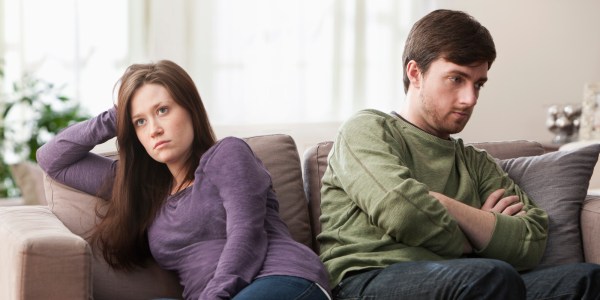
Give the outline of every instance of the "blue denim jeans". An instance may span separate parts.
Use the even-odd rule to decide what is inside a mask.
[[[527,299],[600,299],[600,265],[588,263],[575,263],[552,267],[544,268],[531,271],[521,274],[527,288]]]
[[[375,269],[347,277],[334,288],[333,293],[335,299],[527,299],[599,299],[600,266],[592,264],[574,264],[542,269],[520,274],[510,265],[502,261],[490,259],[468,258],[442,261],[432,261],[397,263],[382,269]]]
[[[289,276],[280,276],[267,276],[256,279],[249,285],[240,291],[233,299],[236,300],[249,300],[254,299],[259,300],[280,300],[284,299],[295,300],[327,300],[328,298],[326,294],[322,291],[316,283],[307,280],[299,277]]]

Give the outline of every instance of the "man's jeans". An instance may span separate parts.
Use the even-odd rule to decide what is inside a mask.
[[[593,264],[572,264],[549,268],[541,269],[520,274],[510,265],[502,261],[490,259],[469,258],[441,261],[408,262],[394,264],[384,269],[375,269],[347,277],[333,290],[333,294],[336,299],[600,299],[600,266]]]

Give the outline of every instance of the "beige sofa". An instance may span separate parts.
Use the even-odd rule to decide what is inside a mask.
[[[65,186],[45,177],[45,187],[47,206],[30,206],[0,207],[0,299],[149,299],[163,297],[181,297],[181,288],[175,274],[161,269],[152,261],[148,261],[148,267],[129,273],[112,270],[94,251],[85,240],[96,220],[94,212],[96,203],[101,200]],[[295,239],[317,251],[318,247],[315,237],[320,230],[318,219],[320,212],[320,179],[326,167],[326,159],[331,147],[331,142],[324,142],[308,149],[304,155],[302,164],[293,139],[286,135],[267,135],[245,139],[270,171],[280,203],[280,212]],[[581,230],[583,241],[583,249],[579,249],[582,261],[600,263],[600,241],[594,237],[600,233],[600,198],[588,197],[583,206],[579,205],[577,214],[581,216]],[[534,142],[512,141],[510,142],[475,144],[476,147],[487,149],[490,154],[500,159],[515,157],[540,156],[545,152],[540,144]]]

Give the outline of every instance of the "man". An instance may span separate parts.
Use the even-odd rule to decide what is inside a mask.
[[[486,153],[464,145],[462,140],[450,137],[465,127],[477,102],[480,90],[487,80],[487,73],[496,56],[495,46],[489,31],[469,15],[459,11],[437,10],[427,15],[416,23],[409,34],[403,55],[406,101],[398,113],[387,114],[373,110],[360,111],[343,125],[336,138],[323,179],[322,198],[322,232],[318,238],[321,244],[321,257],[329,272],[334,295],[339,299],[351,298],[396,299],[511,299],[569,297],[592,299],[598,297],[599,267],[592,264],[568,265],[522,273],[535,267],[542,257],[546,243],[548,218]]]

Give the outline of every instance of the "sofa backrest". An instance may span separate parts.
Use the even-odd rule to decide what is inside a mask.
[[[287,225],[293,238],[311,248],[313,248],[313,236],[307,206],[307,202],[303,186],[302,173],[300,160],[296,145],[291,136],[282,134],[275,134],[273,135],[268,135],[244,138],[257,156],[263,163],[271,175],[275,192],[280,205],[279,210],[281,217]]]
[[[523,140],[516,140],[512,141],[485,142],[471,143],[467,144],[488,152],[493,157],[499,159],[506,159],[518,157],[537,156],[545,153],[545,149],[539,142]]]
[[[321,212],[320,206],[321,200],[321,196],[320,191],[322,186],[321,179],[327,167],[327,159],[333,145],[333,141],[326,141],[310,147],[306,150],[303,156],[303,166],[304,186],[305,192],[308,202],[309,212],[313,235],[313,250],[319,254],[319,245],[315,237],[321,232],[321,225],[319,219]],[[534,156],[544,154],[545,150],[540,143],[532,141],[517,140],[515,141],[487,142],[475,143],[469,144],[475,147],[486,151],[492,156],[499,159],[503,159],[526,156]]]
[[[281,134],[244,138],[271,174],[274,189],[279,201],[281,217],[287,225],[293,238],[313,249],[313,239],[306,198],[304,194],[300,161],[295,142],[290,136]],[[94,256],[92,272],[93,280],[93,293],[95,299],[148,299],[166,297],[181,297],[182,289],[175,274],[161,269],[154,261],[150,261],[147,268],[133,271],[128,273],[111,269],[97,251]],[[63,223],[72,232],[87,239],[91,230],[98,221],[95,214],[96,205],[103,200],[56,182],[44,175],[46,198],[50,209]],[[117,159],[116,152],[103,154],[113,159]]]
[[[330,141],[325,141],[308,148],[303,155],[303,168],[304,188],[307,199],[310,218],[310,223],[312,227],[313,237],[313,249],[316,253],[320,252],[318,243],[316,237],[321,231],[321,225],[319,219],[321,212],[320,204],[321,202],[321,196],[320,192],[322,185],[321,180],[327,167],[327,161],[328,155],[334,143]]]

